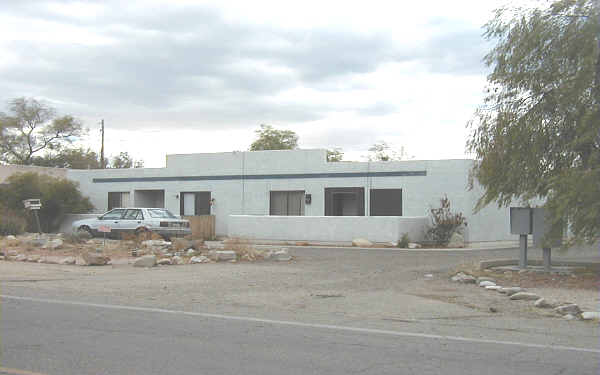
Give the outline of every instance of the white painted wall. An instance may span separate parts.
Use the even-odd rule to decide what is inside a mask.
[[[68,170],[67,177],[78,182],[84,195],[88,195],[99,213],[106,210],[108,191],[130,191],[132,198],[134,190],[161,189],[165,190],[165,207],[178,214],[180,209],[179,194],[183,192],[209,191],[215,200],[211,214],[216,215],[216,233],[220,236],[229,235],[229,215],[269,215],[269,191],[274,190],[303,190],[312,196],[312,203],[305,206],[305,216],[324,216],[324,189],[334,187],[363,187],[365,191],[365,213],[369,212],[369,189],[403,188],[403,216],[427,216],[430,208],[438,206],[440,198],[447,194],[454,210],[464,213],[468,221],[466,240],[471,242],[515,240],[509,233],[508,220],[508,209],[489,206],[475,215],[472,210],[481,192],[467,190],[468,174],[473,160],[435,160],[423,161],[415,160],[392,162],[326,162],[326,150],[295,150],[290,151],[268,151],[203,154],[167,155],[167,168],[84,170]],[[93,178],[179,177],[184,176],[260,175],[283,174],[415,171],[426,170],[427,176],[305,178],[300,179],[220,180],[188,181],[145,181],[94,183]],[[332,216],[326,219],[336,220]]]
[[[350,216],[266,216],[244,215],[229,215],[229,237],[252,239],[288,241],[350,242],[357,238],[365,238],[373,242],[391,242],[398,241],[407,232],[411,241],[419,241],[423,239],[424,231],[428,221],[427,217]]]

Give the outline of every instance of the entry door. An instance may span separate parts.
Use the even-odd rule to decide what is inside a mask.
[[[194,216],[195,214],[195,206],[196,194],[194,193],[183,193],[183,216]]]
[[[342,187],[338,188],[325,188],[325,216],[365,216],[364,203],[364,188],[360,187]]]

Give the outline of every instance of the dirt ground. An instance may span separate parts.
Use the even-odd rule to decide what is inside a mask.
[[[249,314],[269,312],[293,315],[300,312],[315,314],[335,314],[351,319],[450,319],[491,314],[524,317],[557,316],[550,311],[534,308],[531,301],[509,301],[504,295],[475,286],[450,282],[448,278],[458,270],[465,270],[495,278],[502,286],[521,286],[552,301],[577,303],[585,311],[600,311],[599,274],[592,272],[585,272],[574,275],[554,275],[544,276],[536,273],[477,272],[478,260],[515,256],[516,251],[426,251],[335,249],[298,247],[289,249],[294,259],[288,262],[253,262],[197,264],[155,267],[151,269],[133,268],[127,253],[115,248],[110,254],[123,256],[111,266],[91,267],[0,261],[0,283],[3,293],[62,296],[129,304],[147,303],[164,307],[218,312],[233,311]]]

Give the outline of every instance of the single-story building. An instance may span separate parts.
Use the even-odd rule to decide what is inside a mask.
[[[360,237],[382,242],[398,240],[403,233],[408,233],[412,240],[419,240],[423,235],[430,208],[439,206],[440,198],[447,195],[454,211],[463,213],[467,219],[465,238],[468,242],[501,241],[516,239],[509,234],[508,209],[489,206],[474,215],[473,209],[481,193],[479,187],[468,191],[468,177],[474,161],[462,159],[444,160],[416,160],[385,162],[328,162],[325,150],[265,151],[167,155],[165,168],[85,170],[67,170],[66,177],[78,182],[82,193],[89,197],[98,212],[125,206],[166,207],[179,216],[214,215],[216,220],[216,235],[242,237],[271,240],[305,241],[348,241]]]

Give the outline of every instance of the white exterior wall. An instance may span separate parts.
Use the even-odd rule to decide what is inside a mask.
[[[228,220],[230,237],[245,238],[257,238],[265,240],[289,241],[349,242],[353,239],[360,238],[369,239],[378,242],[394,242],[399,240],[403,234],[407,233],[411,241],[420,242],[423,238],[424,228],[428,221],[428,217],[362,216],[258,216],[247,215],[231,215]]]
[[[215,201],[211,213],[216,216],[216,234],[222,236],[229,235],[228,220],[229,215],[269,215],[269,191],[274,190],[303,190],[312,196],[312,203],[305,206],[305,216],[324,216],[325,198],[324,189],[335,187],[363,187],[365,191],[365,215],[369,214],[370,189],[403,188],[403,216],[412,217],[427,216],[431,207],[439,206],[439,199],[446,194],[450,200],[453,210],[462,212],[468,219],[466,238],[468,242],[515,240],[509,233],[508,220],[508,209],[486,208],[474,216],[472,212],[480,193],[467,190],[468,174],[473,160],[451,160],[380,162],[326,162],[326,150],[295,150],[291,151],[268,151],[203,154],[168,155],[166,168],[87,170],[68,170],[67,177],[80,183],[82,194],[89,196],[97,211],[101,212],[107,209],[108,192],[129,191],[133,198],[135,190],[146,190],[161,189],[165,191],[165,207],[178,215],[180,205],[178,195],[185,191],[210,191]],[[213,179],[198,181],[151,181],[93,182],[93,178],[138,178],[157,177],[258,175],[395,172],[400,171],[426,171],[426,176],[400,176],[303,178],[227,179]],[[328,225],[335,225],[336,220],[330,220]]]

